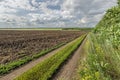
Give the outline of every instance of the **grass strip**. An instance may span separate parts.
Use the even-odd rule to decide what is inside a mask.
[[[29,62],[42,56],[60,47],[66,44],[67,43],[63,43],[61,44],[57,44],[59,45],[55,46],[52,48],[44,50],[39,53],[34,55],[31,57],[32,56],[27,56],[16,61],[11,62],[3,65],[0,65],[0,76],[1,76],[8,73],[12,70],[17,68]]]
[[[84,47],[85,48],[85,52],[86,56],[82,62],[81,60],[81,64],[78,73],[79,71],[80,77],[80,79],[83,80],[120,80],[120,50],[116,49],[112,46],[112,43],[109,43],[101,39],[99,39],[99,38],[96,34],[92,33],[90,33],[87,37],[87,41]]]
[[[86,35],[84,35],[80,37],[73,41],[69,44],[63,49],[62,49],[59,51],[54,55],[40,63],[35,66],[26,72],[21,75],[15,79],[13,80],[46,80],[50,78],[51,78],[51,77],[56,71],[63,62],[77,49],[82,42]]]

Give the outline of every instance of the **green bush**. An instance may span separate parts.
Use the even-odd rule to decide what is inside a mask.
[[[120,7],[120,0],[118,0],[118,4]]]
[[[96,26],[96,27],[91,34],[90,33],[87,39],[87,44],[85,45],[89,47],[85,48],[87,55],[85,61],[86,62],[83,62],[82,68],[79,70],[82,80],[120,80],[120,48],[120,0],[118,0],[118,5],[113,7],[110,9],[108,9],[106,13],[102,19]]]
[[[83,62],[82,67],[79,72],[81,76],[82,80],[119,80],[120,78],[120,66],[119,68],[120,64],[119,62],[120,60],[120,52],[112,47],[112,44],[105,42],[103,41],[105,40],[102,40],[100,41],[99,37],[92,33],[90,35],[89,33],[88,39],[87,37],[88,41],[87,43],[88,44],[84,45],[88,47],[84,49],[87,51],[87,56],[85,61]]]
[[[105,40],[111,43],[112,43],[113,47],[120,50],[120,36],[119,38],[120,34],[120,7],[116,6],[112,8],[107,11],[107,12],[101,21],[97,24],[95,29],[94,32],[97,36],[98,34],[100,39],[101,38],[103,40]]]

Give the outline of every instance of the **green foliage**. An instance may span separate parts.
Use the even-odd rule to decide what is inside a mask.
[[[120,60],[120,55],[119,51],[115,50],[111,45],[112,44],[109,44],[103,40],[100,41],[99,37],[98,39],[97,36],[94,34],[90,34],[86,45],[88,47],[84,49],[87,51],[87,58],[83,64],[81,70],[79,71],[81,75],[82,80],[119,80],[120,78],[120,66],[119,68],[120,64],[119,62]]]
[[[82,69],[80,71],[81,76],[82,80],[120,80],[120,48],[120,0],[118,0],[118,6],[113,7],[107,11],[105,15],[102,19],[96,26],[96,27],[92,33],[90,34],[89,35],[88,42],[87,46],[88,46],[86,50],[87,52],[87,58],[83,64]]]
[[[41,52],[32,56],[33,57],[27,56],[19,60],[15,61],[2,65],[0,65],[0,75],[2,75],[8,73],[12,70],[21,66],[22,65],[23,65],[33,60],[34,59],[38,58],[48,53],[49,52],[53,51],[53,50],[58,48],[65,44],[66,43],[61,43],[63,44],[60,44],[56,46],[53,47],[53,48],[41,51]]]
[[[120,7],[120,0],[118,0],[118,4]]]
[[[18,61],[15,61],[5,65],[0,65],[0,75],[2,75],[9,72],[9,71],[14,69],[32,60],[33,59],[29,57],[25,57],[25,58]]]
[[[56,54],[40,63],[34,67],[23,74],[15,79],[16,80],[46,80],[50,78],[55,71],[56,73],[56,71],[63,62],[76,50],[74,49],[77,49],[79,45],[80,45],[83,40],[85,36],[84,34],[83,36],[82,36],[79,38],[75,40],[71,43],[67,45],[64,49],[62,49],[56,53]]]
[[[64,28],[61,30],[77,30],[86,31],[90,31],[94,29],[95,28]]]
[[[107,12],[101,21],[99,22],[94,31],[95,34],[99,35],[99,37],[103,40],[105,40],[112,43],[113,47],[117,49],[120,49],[120,7],[116,6],[112,8],[107,11]]]

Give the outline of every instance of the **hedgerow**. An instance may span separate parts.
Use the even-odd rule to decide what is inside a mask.
[[[87,39],[87,41],[85,45],[86,55],[87,55],[84,61],[82,61],[82,66],[80,66],[79,72],[81,80],[120,80],[120,0],[118,0],[118,5],[109,9],[105,15],[102,19],[96,26],[96,27],[89,35]]]

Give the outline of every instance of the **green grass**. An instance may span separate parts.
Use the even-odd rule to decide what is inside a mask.
[[[62,30],[62,28],[0,28],[0,30]]]
[[[113,44],[108,43],[103,40],[100,40],[99,37],[98,37],[94,34],[92,33],[88,35],[87,41],[85,46],[86,54],[87,54],[86,58],[84,62],[81,63],[83,63],[82,66],[79,71],[80,75],[82,80],[119,80],[120,78],[120,62],[119,64],[120,58],[120,54],[119,50],[113,49],[115,48],[111,45]]]
[[[56,71],[65,60],[75,51],[82,42],[86,35],[84,35],[80,37],[75,40],[69,44],[63,49],[57,52],[56,54],[40,63],[35,66],[31,69],[24,73],[20,76],[13,80],[46,80],[50,78],[51,78],[51,77]]]
[[[23,65],[29,62],[42,56],[60,47],[66,44],[67,43],[61,43],[63,44],[58,44],[58,45],[53,47],[49,49],[44,50],[37,54],[34,54],[32,57],[28,56],[25,57],[16,61],[11,62],[3,65],[0,65],[0,75],[6,74],[10,72],[10,71]]]
[[[84,63],[83,64],[82,68],[79,70],[80,74],[82,80],[120,80],[120,0],[118,0],[118,5],[115,6],[108,10],[102,19],[96,26],[96,27],[91,34],[90,33],[87,39],[88,39],[86,45],[87,46],[86,49],[87,52],[86,53],[87,55]]]
[[[90,31],[94,29],[95,28],[0,28],[0,30],[19,30],[17,31],[22,30],[76,30],[74,31],[78,30],[85,31]]]
[[[95,30],[93,32],[98,35],[100,36],[97,36],[103,40],[105,40],[111,43],[112,43],[113,47],[117,49],[120,49],[120,6],[116,5],[118,6],[111,7],[113,8],[107,10],[107,12],[102,19],[96,26]],[[119,0],[118,1],[120,2]]]
[[[77,30],[86,31],[90,31],[94,29],[95,28],[62,28],[62,30]]]

